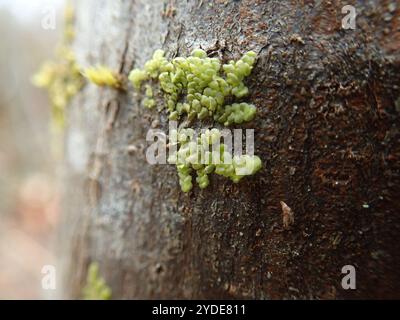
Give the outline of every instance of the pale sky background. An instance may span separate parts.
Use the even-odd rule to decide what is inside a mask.
[[[6,9],[8,11],[20,21],[18,22],[31,22],[36,19],[42,17],[46,13],[46,9],[50,6],[55,6],[58,10],[65,1],[63,0],[0,0],[0,10]],[[40,23],[40,18],[37,22]]]

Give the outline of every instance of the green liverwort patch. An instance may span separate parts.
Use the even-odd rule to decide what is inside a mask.
[[[144,83],[144,94],[143,105],[148,108],[153,108],[156,104],[152,85],[157,81],[164,96],[164,108],[168,110],[170,120],[180,120],[184,115],[190,121],[196,118],[200,120],[211,119],[225,126],[251,121],[256,116],[256,107],[242,100],[249,94],[249,90],[244,83],[245,78],[251,74],[256,58],[256,54],[250,50],[237,61],[230,61],[226,64],[222,64],[218,58],[210,58],[202,49],[195,49],[188,58],[179,57],[169,60],[164,56],[164,51],[156,49],[151,60],[146,62],[143,69],[135,69],[130,72],[129,79],[136,90],[140,90]],[[183,192],[188,192],[193,188],[192,173],[197,174],[195,179],[201,190],[209,185],[209,175],[213,173],[228,178],[236,183],[246,176],[255,174],[262,166],[261,159],[254,155],[232,155],[226,144],[220,144],[221,132],[215,128],[204,132],[198,137],[192,128],[170,131],[169,143],[177,149],[168,157],[168,162],[176,165],[179,177],[179,182]]]
[[[130,72],[129,78],[134,88],[140,89],[143,82],[151,80],[158,80],[165,97],[165,107],[168,111],[170,120],[178,120],[185,114],[191,120],[196,118],[201,120],[211,117],[216,121],[226,126],[233,124],[238,124],[252,120],[257,112],[254,105],[244,102],[225,105],[227,98],[231,100],[241,99],[250,93],[243,80],[250,75],[257,55],[250,51],[237,61],[232,61],[223,65],[218,58],[209,58],[204,50],[195,49],[188,58],[178,57],[169,61],[162,50],[156,50],[151,60],[146,62],[143,69],[135,69]],[[149,108],[155,107],[155,102],[151,88],[147,83],[144,105]]]
[[[178,173],[180,186],[183,192],[187,192],[191,190],[193,186],[192,179],[192,173],[196,172],[196,182],[202,190],[209,185],[209,175],[213,173],[226,177],[237,183],[245,176],[252,175],[259,171],[262,165],[261,160],[258,156],[252,155],[239,155],[232,156],[226,144],[220,144],[221,132],[217,129],[205,130],[199,137],[195,138],[195,131],[190,128],[186,129],[174,130],[170,133],[169,139],[171,144],[178,144],[178,149],[168,159],[168,163],[176,165]]]

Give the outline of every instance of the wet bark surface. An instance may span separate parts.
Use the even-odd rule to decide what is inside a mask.
[[[196,187],[188,194],[181,192],[174,165],[148,165],[145,156],[147,131],[151,128],[167,131],[168,123],[165,111],[146,110],[140,103],[143,97],[129,88],[127,92],[99,88],[88,84],[74,100],[68,111],[69,124],[65,138],[66,153],[64,213],[61,247],[65,297],[80,297],[89,262],[98,261],[102,274],[112,289],[114,298],[253,298],[259,299],[300,298],[400,298],[400,193],[399,189],[400,163],[399,121],[400,103],[400,4],[396,1],[255,1],[92,1],[76,1],[77,16],[75,49],[81,66],[104,64],[127,76],[132,67],[142,67],[156,49],[163,48],[169,57],[186,56],[192,49],[200,47],[225,61],[236,59],[249,50],[257,52],[259,60],[247,81],[251,94],[246,100],[255,104],[258,110],[257,119],[239,128],[255,128],[255,152],[263,160],[263,170],[235,184],[219,176],[212,176],[209,187],[202,191]],[[341,7],[352,3],[357,9],[356,30],[341,29]],[[355,265],[357,276],[357,290],[342,290],[342,266]],[[285,229],[281,200],[291,209],[295,221]],[[197,122],[196,128],[207,127],[214,124]],[[158,109],[162,110],[162,98],[158,97]]]

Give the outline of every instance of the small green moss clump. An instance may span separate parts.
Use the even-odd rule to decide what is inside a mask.
[[[86,286],[83,289],[83,298],[86,300],[109,300],[111,297],[111,290],[106,284],[103,278],[99,274],[99,268],[98,263],[92,262],[88,269]]]
[[[82,73],[89,81],[99,86],[109,86],[118,89],[122,89],[122,80],[120,75],[105,66],[99,65],[100,66],[86,68]]]
[[[222,65],[218,58],[209,58],[204,50],[195,49],[188,58],[179,57],[169,60],[165,58],[163,50],[156,50],[151,60],[145,63],[144,69],[135,69],[130,72],[129,79],[135,88],[139,89],[144,81],[152,80],[158,80],[161,88],[165,95],[166,106],[171,120],[177,120],[185,113],[190,120],[197,118],[201,120],[210,117],[224,125],[237,124],[252,120],[256,112],[255,106],[244,102],[225,106],[224,104],[227,97],[236,98],[244,98],[249,92],[243,81],[251,73],[256,57],[255,52],[249,51],[239,61],[231,61],[227,64]],[[155,104],[154,99],[146,97],[145,106],[152,108]]]
[[[234,156],[230,153],[226,144],[220,144],[221,132],[217,129],[205,130],[199,137],[195,138],[195,131],[189,127],[188,129],[174,130],[170,133],[170,143],[179,145],[178,150],[168,158],[168,163],[176,165],[179,178],[179,183],[183,192],[187,192],[191,190],[193,186],[192,179],[192,173],[196,171],[196,182],[202,190],[209,185],[209,174],[214,173],[230,179],[236,183],[246,176],[255,174],[262,166],[261,159],[257,156],[244,155]]]

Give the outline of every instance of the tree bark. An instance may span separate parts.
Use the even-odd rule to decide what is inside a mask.
[[[99,261],[101,273],[112,290],[114,298],[223,298],[288,299],[396,298],[400,298],[400,222],[399,161],[400,7],[397,1],[272,1],[250,0],[186,1],[146,0],[124,1],[76,1],[76,39],[74,47],[79,63],[84,66],[104,64],[126,76],[133,67],[142,67],[156,49],[164,49],[168,57],[187,56],[192,49],[200,47],[223,60],[237,59],[251,49],[258,54],[257,64],[247,81],[250,91],[249,100],[257,106],[257,118],[241,128],[255,128],[255,153],[263,160],[263,170],[237,184],[214,175],[208,188],[201,190],[196,187],[186,195],[181,191],[174,165],[148,165],[145,156],[147,131],[151,128],[168,129],[167,113],[144,109],[140,104],[141,96],[131,88],[124,92],[87,85],[75,98],[68,110],[68,128],[66,134],[64,217],[61,227],[61,258],[64,298],[79,298],[90,261]],[[342,6],[353,3],[357,11],[356,30],[345,30],[341,28]],[[344,290],[341,285],[343,265],[352,265],[356,267],[357,290]],[[294,223],[284,229],[281,200],[293,211]],[[197,123],[198,128],[211,124]]]

